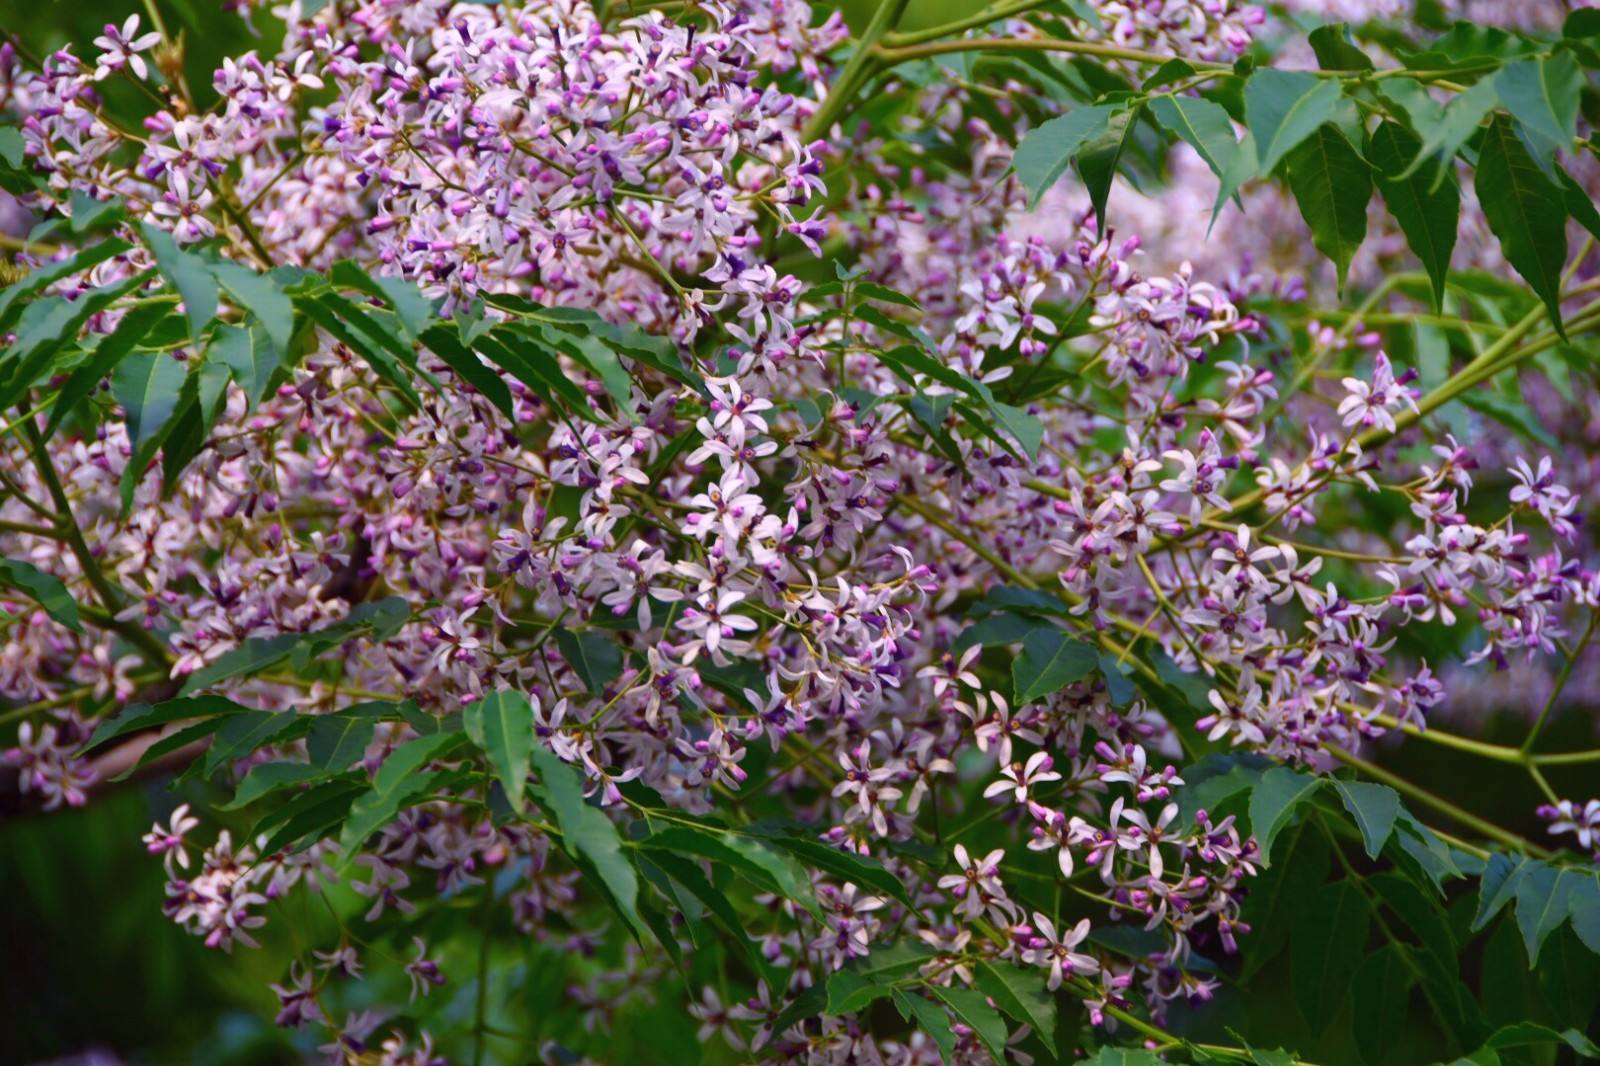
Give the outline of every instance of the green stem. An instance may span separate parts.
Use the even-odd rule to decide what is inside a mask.
[[[1147,65],[1161,65],[1174,57],[1104,43],[1040,38],[963,38],[895,48],[878,46],[876,53],[881,60],[892,65],[910,60],[971,51],[1054,52],[1095,56],[1100,58],[1121,60]],[[1227,65],[1193,60],[1190,65],[1200,71],[1226,71],[1230,69]]]
[[[898,21],[910,0],[882,0],[871,22],[857,44],[856,49],[818,109],[805,124],[800,136],[801,144],[808,144],[824,135],[847,104],[858,86],[860,78],[874,58],[874,51],[879,41]]]
[[[1591,610],[1589,620],[1581,639],[1568,656],[1540,713],[1519,751],[1524,754],[1530,752],[1568,681],[1582,652],[1589,644],[1595,632],[1597,623],[1600,619],[1600,611]]]

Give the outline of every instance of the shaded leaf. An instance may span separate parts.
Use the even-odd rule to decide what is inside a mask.
[[[1457,240],[1460,199],[1459,187],[1453,170],[1447,168],[1442,182],[1435,186],[1427,176],[1416,173],[1403,177],[1420,154],[1421,140],[1396,122],[1379,123],[1370,136],[1367,156],[1379,172],[1378,189],[1386,205],[1405,235],[1409,247],[1422,263],[1433,285],[1435,310],[1441,309],[1450,259]]]
[[[432,786],[432,777],[421,772],[423,767],[455,746],[464,738],[459,733],[438,733],[406,742],[389,753],[375,775],[370,788],[354,800],[341,833],[341,841],[344,846],[343,860],[347,863],[361,848],[367,839],[394,818],[408,801],[425,793]]]
[[[1245,84],[1244,98],[1249,127],[1254,137],[1260,174],[1268,176],[1288,153],[1330,120],[1341,99],[1342,91],[1337,79],[1319,78],[1309,73],[1267,69],[1254,73]]]
[[[467,707],[463,714],[463,725],[469,737],[487,756],[513,810],[520,816],[525,810],[524,796],[534,738],[533,709],[526,695],[512,690],[501,690],[485,696]]]
[[[538,782],[531,787],[536,797],[555,819],[562,836],[561,847],[605,896],[636,937],[642,938],[647,929],[638,912],[638,883],[636,873],[624,854],[621,839],[614,824],[603,812],[585,803],[582,779],[577,770],[561,761],[555,754],[541,744],[535,744],[529,758],[538,775]]]
[[[1402,948],[1395,945],[1387,945],[1365,958],[1356,969],[1351,980],[1354,1036],[1363,1059],[1372,1064],[1388,1061],[1408,1019],[1408,1001],[1414,978]]]
[[[1113,105],[1095,105],[1075,109],[1044,123],[1024,136],[1013,157],[1012,167],[1028,193],[1028,205],[1030,210],[1036,206],[1044,193],[1064,174],[1081,147],[1092,139],[1105,132],[1116,109]]]
[[[1292,818],[1300,806],[1315,794],[1325,781],[1321,778],[1302,774],[1284,767],[1276,767],[1266,772],[1252,792],[1249,807],[1252,834],[1258,842],[1262,865],[1270,865],[1270,851],[1272,842]]]
[[[327,771],[319,767],[303,763],[289,762],[269,762],[259,764],[251,768],[237,788],[231,801],[220,806],[219,810],[235,810],[287,788],[328,777]]]
[[[774,847],[787,852],[799,860],[846,882],[852,882],[873,891],[899,900],[909,906],[915,905],[904,885],[875,858],[845,851],[809,838],[789,835],[772,834],[764,836]]]
[[[1189,144],[1219,179],[1224,177],[1240,148],[1231,121],[1226,111],[1218,104],[1200,97],[1173,96],[1156,98],[1148,105],[1157,122]]]
[[[1535,164],[1507,118],[1496,114],[1484,135],[1475,176],[1475,187],[1488,224],[1500,242],[1507,259],[1543,301],[1553,324],[1563,336],[1559,303],[1560,280],[1567,253],[1565,211],[1551,209],[1563,201],[1563,195]]]
[[[554,637],[564,659],[592,694],[599,694],[621,675],[623,663],[621,648],[603,634],[590,630],[575,633],[562,627],[554,630]]]
[[[1025,637],[1020,655],[1013,663],[1014,702],[1019,706],[1034,702],[1074,682],[1089,676],[1097,670],[1098,660],[1094,647],[1070,636],[1063,630],[1053,627],[1038,627]]]
[[[22,591],[41,606],[50,618],[75,632],[82,632],[78,606],[63,582],[53,575],[40,570],[28,562],[9,559],[0,559],[0,585]]]
[[[1040,970],[1024,970],[1009,962],[985,959],[979,962],[976,972],[976,987],[1015,1020],[1031,1027],[1043,1040],[1047,1048],[1053,1046],[1056,1029],[1057,1013],[1055,997],[1047,987],[1044,973]]]
[[[144,243],[156,261],[157,267],[178,292],[183,302],[184,312],[189,322],[191,337],[197,342],[208,325],[216,318],[220,295],[218,285],[207,261],[200,256],[181,248],[167,231],[146,222],[139,227]]]
[[[1290,944],[1292,985],[1296,1004],[1314,1032],[1320,1032],[1337,1012],[1350,988],[1350,978],[1364,957],[1370,918],[1369,906],[1359,886],[1350,881],[1336,881],[1323,886],[1309,899],[1299,903]]]
[[[1314,246],[1334,262],[1339,286],[1343,288],[1351,260],[1365,237],[1367,224],[1367,205],[1372,193],[1371,173],[1367,164],[1333,123],[1327,123],[1317,128],[1287,154],[1287,176],[1301,213],[1311,231]]]
[[[1558,150],[1570,149],[1576,136],[1576,124],[1580,95],[1585,81],[1571,52],[1558,50],[1549,57],[1519,61],[1506,65],[1492,79],[1500,101],[1527,131],[1545,163],[1550,163]]]
[[[1391,835],[1400,809],[1400,796],[1393,788],[1379,784],[1335,779],[1333,783],[1343,804],[1360,829],[1368,856],[1376,860]]]

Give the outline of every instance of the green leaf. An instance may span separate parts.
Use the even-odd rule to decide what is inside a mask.
[[[1112,116],[1117,110],[1113,105],[1095,105],[1076,109],[1048,121],[1027,133],[1019,144],[1013,157],[1012,167],[1028,193],[1028,207],[1032,211],[1047,190],[1064,174],[1081,147],[1107,130]]]
[[[803,862],[845,882],[851,882],[914,907],[914,902],[904,885],[875,858],[845,851],[809,838],[773,833],[762,837],[774,847],[787,852]]]
[[[1490,853],[1479,887],[1479,901],[1470,929],[1475,932],[1483,929],[1494,916],[1515,897],[1516,891],[1525,863],[1530,861],[1522,858],[1512,859],[1501,853]]]
[[[391,637],[409,617],[409,609],[400,597],[390,597],[385,600],[359,604],[344,619],[314,631],[250,638],[192,674],[185,681],[179,695],[189,695],[195,691],[235,677],[258,673],[294,656],[302,666],[314,657],[358,636],[367,635],[381,641]]]
[[[124,216],[122,201],[115,198],[100,200],[80,190],[73,190],[69,203],[71,232],[75,235],[81,235],[98,228],[107,227]]]
[[[162,451],[163,481],[168,490],[175,486],[182,472],[208,442],[226,397],[226,387],[231,377],[231,370],[224,364],[204,359],[190,367],[180,391],[178,409],[164,438]]]
[[[958,653],[976,644],[987,646],[999,644],[1013,644],[1019,642],[1041,624],[1035,619],[1013,613],[996,613],[964,629],[953,644],[953,650]]]
[[[1569,915],[1572,928],[1580,941],[1592,952],[1600,955],[1600,879],[1591,876],[1575,884],[1569,893]]]
[[[249,329],[231,325],[219,325],[213,333],[207,357],[228,368],[234,381],[246,395],[251,409],[267,395],[274,374],[282,365],[281,361],[271,356],[264,328],[258,325]]]
[[[510,420],[516,421],[516,409],[510,390],[498,373],[459,340],[459,334],[448,325],[438,324],[427,329],[422,336],[422,342],[456,374],[485,397]]]
[[[1015,703],[1020,706],[1036,701],[1096,672],[1098,661],[1094,647],[1071,637],[1063,630],[1053,627],[1040,627],[1029,633],[1023,642],[1021,654],[1012,664]]]
[[[1419,873],[1442,895],[1444,891],[1443,883],[1446,879],[1466,876],[1455,861],[1451,848],[1441,838],[1402,807],[1396,822],[1400,829],[1392,838],[1399,844],[1400,852],[1413,865],[1408,869],[1404,861],[1398,863],[1407,873]]]
[[[1584,79],[1572,54],[1566,51],[1557,51],[1551,57],[1519,61],[1503,67],[1494,77],[1494,86],[1500,101],[1528,132],[1544,163],[1550,164],[1558,150],[1570,150],[1576,136],[1576,123],[1581,92],[1584,87]]]
[[[990,406],[995,413],[1002,427],[1014,438],[1031,460],[1037,459],[1038,451],[1043,441],[1044,426],[1041,420],[1023,409],[994,401]]]
[[[1332,71],[1369,71],[1375,68],[1372,60],[1356,46],[1351,36],[1348,25],[1342,22],[1325,24],[1311,31],[1309,41],[1321,69]]]
[[[25,148],[26,142],[20,130],[13,126],[0,127],[0,161],[13,168],[21,168],[26,157]]]
[[[1244,99],[1249,126],[1255,140],[1259,173],[1268,176],[1287,154],[1331,119],[1342,97],[1339,80],[1319,78],[1309,73],[1266,69],[1254,73],[1245,84]]]
[[[1504,1050],[1521,1047],[1546,1046],[1554,1044],[1562,1044],[1584,1058],[1593,1059],[1600,1058],[1600,1046],[1579,1030],[1571,1028],[1559,1032],[1552,1028],[1537,1023],[1524,1021],[1500,1028],[1488,1037],[1484,1046],[1498,1050]]]
[[[313,718],[306,740],[308,754],[312,765],[324,771],[339,771],[347,769],[358,759],[363,758],[375,734],[377,722],[392,712],[398,713],[395,704],[375,701],[350,706],[330,714],[319,715]]]
[[[844,969],[831,974],[827,981],[827,1014],[842,1015],[860,1011],[878,999],[890,996],[896,988],[896,984],[876,982],[852,969]]]
[[[1270,851],[1273,840],[1290,821],[1299,807],[1314,795],[1324,783],[1324,779],[1299,773],[1284,767],[1276,767],[1266,772],[1252,792],[1249,805],[1249,810],[1252,832],[1260,848],[1260,859],[1263,866],[1270,865]]]
[[[1150,102],[1150,110],[1158,123],[1190,145],[1218,178],[1223,178],[1240,149],[1228,114],[1220,105],[1199,97],[1173,96],[1156,98]]]
[[[351,328],[341,317],[341,299],[330,293],[324,292],[320,294],[307,294],[296,298],[295,305],[309,318],[336,340],[361,356],[374,371],[380,379],[398,391],[412,411],[421,408],[421,400],[403,365],[383,344]]]
[[[374,776],[371,788],[357,798],[351,806],[340,839],[344,846],[343,861],[348,863],[371,836],[394,818],[408,801],[426,792],[432,785],[432,777],[421,772],[423,767],[459,743],[464,738],[459,733],[438,733],[412,740],[397,747],[388,755]]]
[[[632,378],[614,350],[597,336],[584,333],[574,333],[548,326],[539,331],[547,343],[568,355],[587,368],[600,380],[615,403],[619,412],[628,413],[632,390]]]
[[[1385,121],[1379,124],[1369,137],[1368,158],[1379,172],[1378,189],[1387,207],[1398,223],[1412,251],[1422,263],[1433,286],[1435,311],[1441,310],[1446,279],[1453,250],[1457,240],[1460,199],[1459,187],[1453,169],[1445,168],[1443,182],[1434,187],[1424,175],[1414,173],[1403,178],[1419,155],[1421,143],[1417,136],[1397,123]]]
[[[100,263],[129,251],[131,244],[115,237],[93,245],[62,260],[43,265],[33,270],[16,282],[0,291],[0,333],[10,332],[17,316],[26,305],[25,300],[56,282],[91,268]]]
[[[637,843],[641,848],[697,855],[737,871],[759,887],[801,904],[814,914],[818,914],[814,891],[805,870],[791,858],[774,850],[761,840],[713,828],[672,825],[653,833]]]
[[[1408,1002],[1414,979],[1402,947],[1390,944],[1368,955],[1356,969],[1351,982],[1353,1030],[1358,1049],[1366,1062],[1376,1064],[1389,1061],[1409,1017]]]
[[[893,993],[893,1000],[902,1017],[909,1021],[914,1021],[919,1029],[935,1041],[945,1066],[955,1066],[955,1037],[945,1011],[935,1003],[917,994],[896,989]]]
[[[636,873],[624,854],[621,839],[614,824],[603,812],[584,801],[582,779],[577,770],[561,761],[555,754],[541,744],[534,744],[530,760],[538,775],[538,782],[531,787],[538,800],[555,819],[562,836],[561,843],[564,851],[602,892],[636,937],[642,940],[648,929],[638,913],[639,886]]]
[[[228,261],[220,261],[212,265],[212,273],[223,289],[237,305],[251,312],[257,319],[280,359],[288,353],[293,331],[293,304],[280,285],[269,276],[258,274],[239,264]]]
[[[42,571],[25,561],[0,558],[0,585],[22,591],[41,606],[51,619],[75,632],[82,632],[78,606],[62,581],[53,575]]]
[[[1437,156],[1441,160],[1438,172],[1433,181],[1434,187],[1442,182],[1457,152],[1477,130],[1483,119],[1497,103],[1498,97],[1492,79],[1484,79],[1454,98],[1445,106],[1442,118],[1425,132],[1419,152],[1401,176],[1408,177],[1420,170],[1426,161]]]
[[[563,657],[591,693],[598,695],[611,683],[621,676],[623,662],[621,649],[615,642],[600,633],[590,630],[575,633],[563,628],[555,628],[554,637]]]
[[[1006,1061],[1005,1047],[1008,1033],[1004,1020],[979,991],[955,986],[948,987],[932,985],[927,988],[934,996],[945,1003],[956,1017],[974,1031],[996,1063]]]
[[[112,333],[101,338],[87,360],[75,368],[60,388],[45,429],[45,437],[52,436],[63,420],[99,386],[121,359],[139,343],[153,327],[169,313],[169,308],[161,304],[145,304],[128,309]]]
[[[1542,300],[1557,331],[1564,337],[1560,315],[1560,280],[1567,253],[1565,212],[1554,208],[1564,200],[1561,192],[1539,169],[1516,134],[1509,119],[1496,114],[1483,137],[1475,179],[1475,188],[1489,226],[1501,243],[1506,258]]]
[[[1215,815],[1217,807],[1232,797],[1252,790],[1259,781],[1264,768],[1273,765],[1263,758],[1251,755],[1213,753],[1184,768],[1181,774],[1186,786],[1178,793],[1179,808],[1178,825],[1191,825],[1199,811],[1203,809]]]
[[[1400,796],[1394,789],[1384,785],[1365,782],[1352,782],[1335,779],[1333,783],[1341,800],[1361,831],[1368,856],[1376,860],[1392,832],[1400,807]]]
[[[1060,598],[1039,590],[1001,585],[991,587],[981,599],[967,609],[967,618],[978,619],[997,612],[1013,612],[1037,615],[1069,617],[1069,609]]]
[[[148,453],[147,446],[156,447],[165,435],[178,408],[180,396],[187,374],[185,364],[164,353],[129,355],[118,362],[112,374],[112,394],[124,410],[128,432],[135,457]]]
[[[237,810],[265,797],[297,785],[326,778],[328,772],[320,767],[294,762],[270,762],[259,764],[251,768],[239,785],[231,801],[218,807],[219,810]]]
[[[288,739],[289,734],[296,731],[302,733],[309,723],[309,718],[298,715],[292,711],[247,711],[224,719],[204,757],[202,775],[208,777],[233,762],[246,757],[263,747]]]
[[[174,699],[158,704],[132,703],[114,718],[101,720],[83,750],[90,751],[111,740],[135,731],[176,721],[240,714],[250,710],[221,696],[207,696]]]
[[[1524,941],[1531,969],[1536,966],[1543,943],[1567,918],[1570,912],[1571,894],[1577,887],[1580,880],[1594,875],[1567,868],[1557,868],[1538,862],[1527,864],[1516,886],[1516,921]]]
[[[1328,123],[1319,127],[1290,151],[1287,157],[1287,176],[1301,213],[1311,230],[1314,246],[1335,263],[1339,287],[1343,289],[1351,259],[1365,238],[1367,225],[1367,205],[1372,193],[1371,170],[1335,124]]]
[[[1012,1018],[1031,1027],[1047,1047],[1054,1047],[1057,1022],[1056,999],[1047,987],[1044,974],[1038,970],[1024,970],[1008,962],[984,959],[979,962],[976,972],[976,987]]]
[[[1097,232],[1105,233],[1105,212],[1111,186],[1116,175],[1121,158],[1131,141],[1138,124],[1139,107],[1135,106],[1132,110],[1116,115],[1105,131],[1083,145],[1079,150],[1076,161],[1079,172],[1089,193],[1097,224]]]
[[[520,692],[501,690],[488,695],[468,706],[463,715],[463,725],[469,737],[487,756],[513,810],[520,816],[525,812],[524,796],[534,738],[533,711],[528,698]]]
[[[141,274],[111,285],[103,286],[70,300],[63,296],[49,296],[26,307],[19,322],[15,341],[0,352],[0,411],[20,401],[25,391],[34,385],[63,348],[75,340],[89,318],[144,283],[148,275]]]
[[[1207,231],[1209,237],[1217,219],[1228,200],[1235,198],[1239,189],[1245,184],[1261,176],[1258,166],[1258,156],[1253,133],[1247,130],[1231,160],[1227,163],[1220,180]]]
[[[342,260],[332,266],[329,275],[334,284],[355,289],[386,304],[393,313],[410,342],[417,342],[436,319],[433,303],[415,283],[402,278],[390,276],[373,276],[353,260]]]
[[[1350,978],[1366,954],[1365,948],[1371,913],[1359,885],[1347,880],[1328,883],[1299,905],[1290,942],[1292,984],[1295,1002],[1314,1032],[1320,1032],[1337,1012],[1350,988]]]
[[[219,301],[219,287],[208,262],[198,255],[180,248],[167,231],[147,223],[140,225],[140,232],[159,269],[181,296],[193,340],[198,341],[207,326],[217,317]]]

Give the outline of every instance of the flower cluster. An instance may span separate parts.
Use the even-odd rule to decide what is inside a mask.
[[[0,432],[0,549],[95,604],[86,626],[7,600],[0,696],[28,714],[4,759],[47,808],[82,804],[93,785],[87,715],[211,690],[237,715],[198,757],[249,795],[321,795],[349,819],[223,829],[201,850],[187,806],[143,838],[167,873],[167,917],[214,949],[255,944],[280,898],[346,881],[362,899],[349,924],[403,927],[410,1001],[467,978],[411,924],[470,893],[521,936],[594,962],[565,994],[597,1030],[670,976],[661,953],[627,942],[566,823],[524,817],[467,711],[512,692],[527,701],[518,736],[573,770],[595,818],[702,827],[769,799],[806,824],[813,869],[758,864],[760,916],[730,930],[749,945],[752,997],[695,987],[700,1035],[773,1060],[926,1062],[939,1032],[881,1041],[854,1015],[780,1017],[854,960],[909,942],[926,988],[966,990],[979,963],[1011,964],[1080,999],[1101,1031],[1211,998],[1219,981],[1196,957],[1237,951],[1261,849],[1247,831],[1191,799],[1181,766],[1209,747],[1325,772],[1389,732],[1427,733],[1447,688],[1403,633],[1420,622],[1474,632],[1459,668],[1483,671],[1587,645],[1600,590],[1580,516],[1600,478],[1573,479],[1561,461],[1416,431],[1439,387],[1355,315],[1290,336],[1262,307],[1302,305],[1307,287],[1169,232],[1132,236],[1077,202],[1029,216],[1006,129],[1031,116],[954,75],[882,83],[906,102],[886,120],[818,127],[829,79],[850,66],[843,20],[789,0],[724,0],[623,12],[572,0],[528,7],[416,0],[308,5],[296,0],[280,54],[227,60],[207,108],[146,60],[161,35],[108,26],[92,59],[57,51],[32,70],[0,54],[0,102],[19,117],[41,213],[117,198],[138,243],[50,286],[65,302],[117,284],[156,304],[171,255],[216,265],[224,318],[207,346],[182,331],[138,356],[200,387],[229,339],[249,350],[210,395],[216,422],[182,474],[169,477],[125,388],[86,383],[100,421],[46,435]],[[372,1037],[390,1016],[339,1009],[385,957],[347,933],[304,954],[276,991],[279,1026],[324,1030],[329,1056],[436,1062],[429,1032]],[[1105,43],[1210,63],[1243,55],[1266,15],[1249,4],[1188,1],[1095,4]],[[253,282],[284,292],[349,262],[373,282],[356,309],[402,323],[386,366],[338,318],[314,320],[256,377],[270,332]],[[674,958],[701,945],[702,857],[663,857],[652,881],[695,915],[654,929]],[[398,292],[422,293],[428,322],[491,360],[416,349]],[[108,113],[99,86],[134,80],[161,104],[136,131]],[[1554,798],[1539,814],[1593,851],[1600,809]],[[346,786],[390,770],[393,810],[368,824],[371,796]],[[329,629],[325,663],[259,653]],[[964,1023],[952,1034],[959,1062],[996,1056]],[[137,310],[118,304],[81,324],[109,337]],[[187,716],[172,715],[158,744],[180,751]],[[525,368],[507,340],[529,343],[548,362]],[[1097,930],[1142,926],[1139,951]],[[393,601],[401,617],[385,629],[363,611]],[[490,754],[431,742],[455,729]]]

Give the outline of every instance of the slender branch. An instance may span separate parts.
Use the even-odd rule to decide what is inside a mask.
[[[800,134],[800,143],[807,144],[826,134],[837,117],[847,105],[859,85],[860,79],[873,61],[878,42],[898,21],[910,0],[881,0],[879,7],[852,55],[816,112],[807,121]]]

